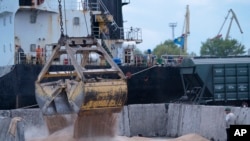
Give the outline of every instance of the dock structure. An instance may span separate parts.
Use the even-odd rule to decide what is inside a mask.
[[[226,139],[225,124],[224,120],[225,116],[224,110],[226,106],[216,106],[194,105],[187,104],[173,103],[168,104],[162,103],[164,104],[142,104],[128,105],[123,108],[122,112],[118,114],[117,135],[131,137],[131,136],[158,137],[177,137],[188,134],[198,134],[208,139],[220,140],[221,141]],[[21,124],[23,124],[23,122],[18,123],[17,133],[18,133],[20,140],[26,135],[26,138],[32,136],[27,134],[30,130],[43,130],[39,133],[46,135],[45,123],[43,120],[42,115],[39,109],[18,109],[16,110],[8,110],[9,114],[8,114],[6,119],[0,121],[0,125],[2,132],[0,137],[7,137],[10,121],[15,117],[20,117],[25,120],[24,128],[21,128]],[[232,111],[237,116],[236,123],[240,125],[245,125],[250,124],[250,108],[246,107],[231,107]],[[1,116],[5,111],[1,111]],[[71,119],[70,116],[66,119]]]

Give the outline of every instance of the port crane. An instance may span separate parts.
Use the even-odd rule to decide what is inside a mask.
[[[233,11],[231,8],[228,12],[227,16],[226,16],[224,21],[216,37],[217,38],[221,37],[222,36],[221,32],[225,24],[225,23],[227,20],[231,12],[232,17],[231,17],[229,25],[226,36],[225,35],[225,40],[229,39],[229,36],[233,20],[235,20],[235,21],[237,24],[241,34],[243,33],[243,32],[240,25],[236,15],[234,11]]]
[[[189,5],[187,5],[186,8],[186,12],[184,21],[182,35],[174,40],[175,43],[180,45],[182,46],[184,51],[187,51],[187,38],[190,33],[189,27],[190,23],[190,18]],[[172,26],[171,24],[170,26]]]
[[[184,50],[187,51],[187,37],[190,33],[190,27],[189,29],[190,25],[190,16],[189,5],[186,6],[185,22],[185,31],[184,36],[185,34],[184,38],[185,36],[184,41]]]

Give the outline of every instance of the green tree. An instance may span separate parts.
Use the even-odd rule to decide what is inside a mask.
[[[187,53],[182,51],[184,50],[181,49],[181,48],[174,44],[175,43],[171,40],[167,40],[162,44],[158,45],[153,49],[153,53],[155,56],[156,54],[159,59],[162,55],[166,54],[173,55],[184,55]]]
[[[197,56],[195,52],[192,52],[188,54],[191,56],[195,56],[193,57]]]
[[[245,46],[239,43],[237,40],[233,39],[227,40],[229,39],[224,40],[223,38],[217,38],[213,39],[207,39],[207,41],[206,42],[202,42],[202,44],[200,52],[201,55],[207,55],[219,57],[225,57],[231,55],[241,55],[245,53]]]

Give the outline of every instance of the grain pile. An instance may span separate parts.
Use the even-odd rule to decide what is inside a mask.
[[[134,137],[116,136],[111,138],[105,137],[96,137],[79,139],[75,139],[71,136],[73,135],[68,132],[73,129],[68,128],[63,130],[62,130],[53,134],[50,136],[46,138],[40,138],[28,140],[29,141],[209,141],[209,140],[204,138],[201,136],[197,134],[190,134],[184,135],[180,137],[173,139],[162,139],[156,138],[138,137]]]
[[[197,134],[187,134],[177,138],[173,139],[145,138],[147,137],[134,137],[116,136],[117,124],[117,120],[118,114],[116,113],[105,112],[100,114],[92,114],[72,115],[56,116],[46,117],[45,120],[47,124],[49,136],[47,135],[42,137],[40,134],[44,132],[44,128],[40,128],[40,132],[33,129],[31,130],[37,135],[30,135],[31,138],[26,138],[26,141],[210,141]]]
[[[171,139],[170,141],[209,141],[209,140],[197,134],[193,134],[195,133],[191,134],[187,134],[182,136],[175,139]]]

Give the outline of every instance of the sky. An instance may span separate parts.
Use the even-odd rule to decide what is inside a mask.
[[[250,48],[250,16],[247,14],[250,14],[250,0],[176,0],[172,1],[168,0],[156,0],[152,1],[148,0],[130,0],[130,4],[123,7],[123,13],[124,27],[142,28],[142,40],[144,41],[136,46],[142,51],[149,49],[153,50],[156,46],[160,44],[169,39],[173,39],[172,29],[169,25],[169,23],[177,23],[177,25],[174,29],[175,38],[183,34],[183,30],[184,22],[186,11],[186,6],[189,5],[190,17],[190,33],[188,37],[187,48],[188,53],[193,52],[200,56],[200,51],[201,43],[206,41],[207,39],[215,37],[219,32],[225,19],[228,14],[229,9],[232,9],[236,15],[243,33],[241,34],[238,26],[235,20],[233,20],[230,32],[229,37],[237,40],[246,47],[246,51]],[[229,24],[232,16],[231,12],[223,27],[220,33],[224,39],[229,28]]]

